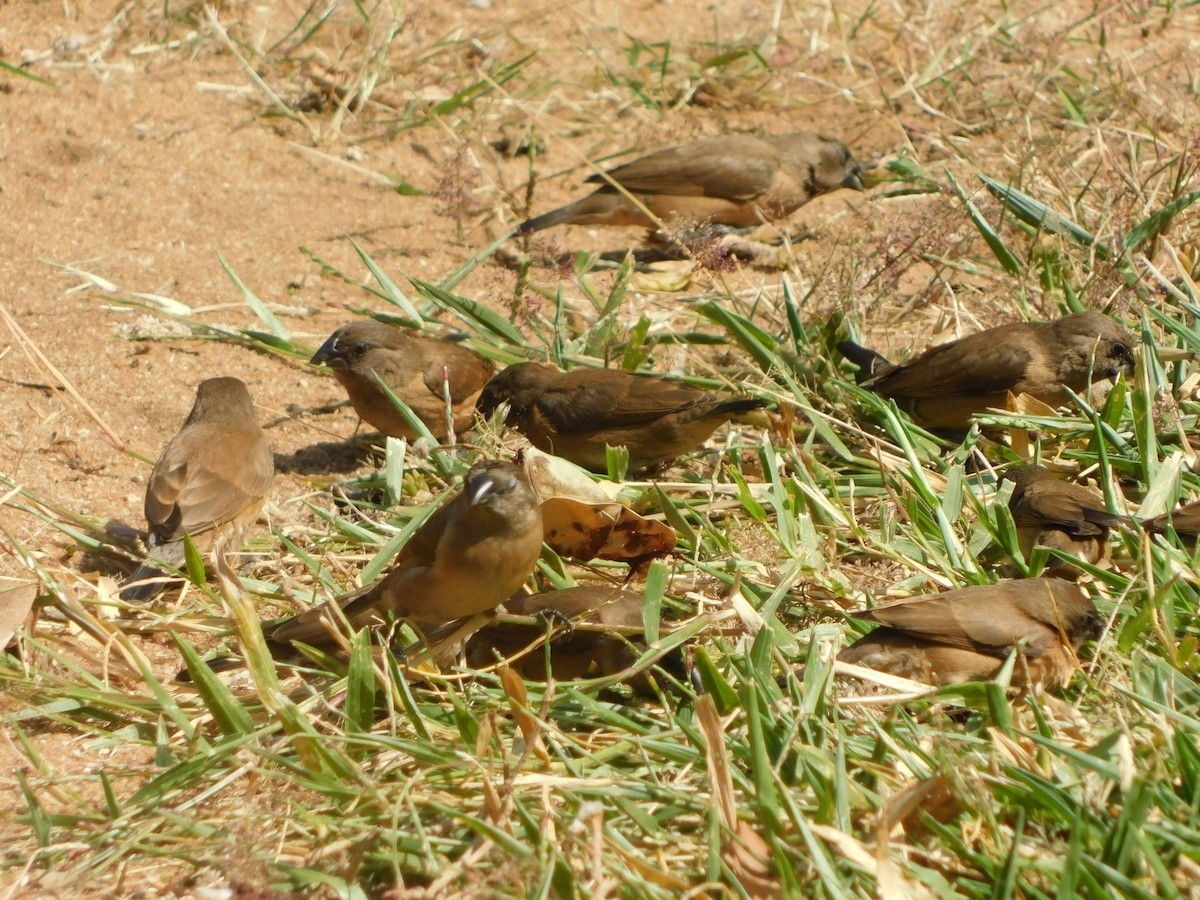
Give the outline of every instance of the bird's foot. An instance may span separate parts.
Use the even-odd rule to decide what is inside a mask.
[[[563,612],[557,609],[549,608],[538,610],[534,615],[534,618],[538,619],[542,624],[545,629],[549,632],[554,630],[556,624],[565,630],[568,635],[574,631],[574,624],[571,618]]]

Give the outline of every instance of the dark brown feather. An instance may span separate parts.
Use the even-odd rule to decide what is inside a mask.
[[[1167,534],[1172,528],[1186,546],[1194,549],[1200,536],[1200,501],[1194,501],[1183,505],[1170,512],[1142,521],[1143,528],[1152,533]]]
[[[505,603],[505,609],[512,616],[535,617],[545,623],[535,626],[502,621],[487,625],[473,636],[467,644],[467,663],[474,668],[485,668],[502,660],[526,680],[545,680],[547,671],[545,639],[551,627],[555,629],[549,643],[549,672],[557,681],[617,675],[632,667],[645,649],[644,635],[629,630],[643,628],[643,599],[639,594],[619,587],[591,584],[567,589],[514,597]],[[683,677],[682,656],[673,652],[658,663],[677,677]],[[649,687],[644,675],[632,680],[634,688],[646,693]],[[584,625],[620,628],[621,633],[577,628]]]
[[[522,223],[516,232],[529,233],[560,224],[620,225],[658,228],[660,221],[682,220],[746,227],[782,219],[817,195],[844,187],[860,190],[865,189],[861,168],[842,142],[805,131],[786,135],[759,137],[744,135],[709,138],[656,152],[586,180],[602,184],[592,195]],[[638,199],[636,204],[613,186],[613,181]]]
[[[992,678],[1015,648],[1021,656],[1012,683],[1064,686],[1077,666],[1076,649],[1097,631],[1098,618],[1092,604],[1074,583],[1057,579],[1030,579],[973,587],[903,600],[852,615],[881,625],[842,652],[838,659],[936,684]]]
[[[920,425],[933,430],[961,431],[968,428],[972,416],[989,408],[1003,408],[1007,394],[1027,394],[1053,407],[1069,403],[1069,392],[1084,393],[1092,380],[1114,377],[1122,371],[1133,372],[1135,336],[1110,318],[1097,312],[1085,312],[1044,323],[1016,323],[1003,325],[934,347],[905,364],[878,367],[874,375],[862,383],[864,387],[894,401]]]
[[[1093,564],[1106,563],[1111,555],[1109,542],[1110,528],[1128,519],[1105,509],[1103,497],[1091,489],[1058,479],[1043,467],[1035,465],[1024,465],[1011,470],[1003,477],[1015,485],[1008,504],[1015,523],[1022,553],[1027,560],[1035,546],[1046,546],[1063,551]],[[1048,564],[1048,572],[1065,577],[1076,577],[1079,573],[1060,559],[1052,558]]]
[[[753,398],[732,398],[711,394],[668,379],[610,369],[579,369],[561,373],[535,363],[523,363],[508,367],[493,378],[479,399],[479,412],[487,417],[503,402],[509,402],[507,424],[522,432],[537,448],[598,472],[606,471],[605,445],[628,447],[631,471],[663,463],[699,448],[716,429],[735,414],[764,406],[763,401]]]

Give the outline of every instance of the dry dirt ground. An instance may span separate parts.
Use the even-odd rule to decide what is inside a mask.
[[[353,412],[314,412],[342,399],[335,382],[313,371],[225,344],[190,340],[132,340],[128,329],[154,312],[120,306],[73,269],[104,279],[123,297],[135,292],[163,295],[189,305],[203,322],[262,328],[221,267],[221,258],[260,298],[286,307],[284,321],[299,342],[315,345],[347,317],[346,308],[372,305],[362,290],[324,272],[313,256],[355,279],[370,279],[347,239],[352,238],[394,274],[443,277],[517,218],[505,196],[523,185],[529,163],[505,160],[487,146],[509,123],[499,114],[481,118],[468,141],[433,125],[396,135],[359,126],[335,134],[328,115],[314,116],[315,140],[294,122],[260,115],[266,103],[237,62],[212,37],[188,42],[188,29],[131,3],[17,3],[0,7],[0,60],[38,60],[28,70],[54,82],[47,87],[7,73],[0,75],[0,197],[3,203],[0,299],[28,337],[28,344],[6,333],[0,372],[0,401],[5,411],[2,468],[16,483],[80,513],[139,525],[146,466],[123,448],[152,461],[186,414],[200,379],[232,373],[250,384],[278,454],[284,458],[317,442],[336,441],[355,430]],[[543,167],[574,170],[538,189],[538,210],[578,194],[580,161],[637,146],[649,148],[717,129],[704,109],[666,125],[637,110],[627,111],[619,134],[599,128],[585,135],[551,135]],[[488,11],[457,3],[411,13],[426,38],[456,34],[462,54],[507,52],[504,31],[525,16],[520,4],[498,4]],[[376,173],[395,176],[434,193],[467,152],[479,159],[472,208],[461,233],[444,197],[396,195]],[[867,131],[831,90],[829,99],[813,105],[810,123],[824,128],[835,113],[847,140],[864,159],[897,150],[895,134],[863,143]],[[297,20],[300,7],[267,3],[238,13],[246,31],[267,45]],[[487,264],[458,289],[461,293],[502,309],[511,303],[516,275]],[[664,11],[658,3],[614,5],[612,23],[588,22],[590,30],[643,29]],[[5,517],[5,527],[24,544],[50,554],[64,539],[28,517]],[[741,130],[774,125],[769,115],[721,113],[720,125]],[[95,411],[93,416],[32,353],[34,345]],[[293,478],[277,482],[277,502],[304,490]],[[444,99],[454,88],[415,84],[419,96]],[[806,218],[846,205],[832,197],[819,200]],[[672,25],[673,40],[686,43],[690,25],[687,19]],[[548,71],[555,57],[546,32],[543,60],[537,68]],[[748,273],[747,286],[778,280],[776,275]],[[707,18],[693,27],[705,34],[714,26]],[[582,29],[591,10],[571,19]]]
[[[0,307],[18,328],[0,327],[0,475],[78,515],[138,528],[148,468],[187,413],[199,380],[228,373],[248,382],[280,463],[268,513],[273,520],[300,519],[295,500],[312,492],[311,477],[369,467],[337,447],[357,426],[335,381],[316,371],[228,343],[182,337],[135,338],[147,329],[166,335],[175,324],[149,307],[120,303],[138,293],[166,296],[191,308],[197,321],[261,329],[220,262],[273,307],[299,343],[314,347],[356,307],[387,308],[352,282],[370,278],[350,243],[352,237],[401,284],[405,274],[440,279],[524,215],[530,161],[497,153],[491,143],[535,125],[544,144],[532,206],[538,212],[578,195],[587,160],[667,145],[705,134],[811,127],[838,135],[864,160],[890,159],[907,152],[932,168],[950,160],[1001,176],[1039,164],[1046,180],[1080,152],[1129,152],[1021,127],[1022,87],[990,89],[984,80],[963,81],[958,96],[904,81],[939,50],[882,27],[857,33],[855,18],[772,3],[541,3],[530,0],[417,4],[356,29],[352,4],[334,5],[333,25],[309,42],[291,30],[306,10],[301,2],[221,3],[218,14],[241,47],[259,52],[252,67],[292,107],[324,77],[345,82],[396,31],[374,105],[365,110],[306,109],[302,121],[280,114],[196,6],[159,2],[0,2],[0,60],[44,81],[0,69]],[[962,272],[953,285],[917,262],[887,271],[884,249],[905,249],[945,202],[936,198],[836,194],[813,203],[795,217],[816,235],[796,248],[789,276],[802,287],[821,285],[805,313],[815,319],[837,309],[863,316],[881,339],[889,323],[873,314],[885,289],[911,317],[903,325],[916,343],[1016,311],[1001,290],[981,290]],[[1143,11],[1115,7],[1104,19],[1137,76],[1130,82],[1165,147],[1177,151],[1195,136],[1194,64],[1195,28],[1154,50],[1162,31]],[[667,37],[681,51],[721,39],[733,47],[774,32],[769,73],[728,83],[697,78],[655,84],[652,44]],[[120,576],[120,561],[72,556],[74,541],[33,515],[0,507],[0,576],[24,576],[23,547],[48,565]],[[412,128],[396,128],[490,72],[535,52],[518,80],[497,88],[483,101]],[[512,307],[518,276],[485,261],[456,290],[500,310]],[[80,745],[47,731],[32,738],[60,770],[94,765]],[[746,295],[779,285],[779,272],[748,269],[703,277]],[[1044,13],[1026,39],[1049,42],[1092,6],[1063,4]],[[887,12],[891,22],[940,15],[943,35],[977,20],[952,6]],[[632,314],[690,318],[674,294],[633,297]],[[636,102],[627,84],[605,80],[604,69],[644,73],[646,91],[660,90],[660,109]],[[1029,64],[1015,55],[986,61],[997,84]],[[20,804],[6,763],[0,774],[0,804],[10,815]],[[955,230],[925,236],[945,254],[964,239],[960,218]],[[576,248],[596,245],[595,235],[581,229],[548,238]],[[964,315],[953,290],[976,289],[980,300]],[[943,110],[953,107],[976,118],[964,132]],[[26,758],[4,736],[1,757],[17,765]],[[600,234],[600,246],[624,246],[634,235]],[[390,177],[423,190],[413,197],[389,189]],[[1112,284],[1095,283],[1093,301],[1112,297]],[[1009,131],[995,129],[998,103]],[[780,321],[777,308],[764,313],[771,328]],[[647,46],[633,63],[634,37]]]

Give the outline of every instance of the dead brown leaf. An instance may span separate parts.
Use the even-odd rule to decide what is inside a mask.
[[[663,523],[648,519],[612,499],[605,490],[582,469],[566,460],[529,448],[522,452],[521,460],[541,500],[545,542],[559,555],[581,560],[600,559],[635,562],[669,553],[676,545],[677,537],[673,529]]]
[[[0,593],[0,649],[8,647],[17,628],[31,618],[33,605],[38,593],[38,585],[34,582],[16,584]],[[32,627],[32,619],[26,627]]]

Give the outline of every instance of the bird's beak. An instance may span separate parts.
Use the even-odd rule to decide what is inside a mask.
[[[855,166],[845,177],[842,183],[843,187],[863,192],[866,188],[866,184],[861,166]]]
[[[310,365],[329,364],[333,360],[339,358],[337,342],[337,335],[330,337],[317,351],[310,360]]]
[[[477,476],[468,482],[465,489],[470,506],[477,506],[484,502],[495,493],[497,486],[496,482],[492,475],[485,473]]]
[[[1124,371],[1127,377],[1132,377],[1135,371],[1136,365],[1136,358],[1131,350],[1127,354],[1119,358],[1111,368],[1107,376],[1114,379]]]

